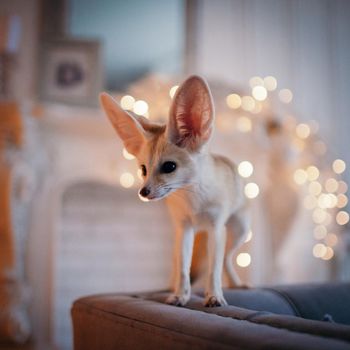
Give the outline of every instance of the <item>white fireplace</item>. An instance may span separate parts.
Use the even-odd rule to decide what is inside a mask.
[[[172,240],[171,226],[164,203],[142,203],[137,197],[137,187],[130,189],[122,188],[119,184],[119,175],[125,171],[136,172],[134,161],[127,161],[122,157],[121,146],[114,132],[103,115],[96,110],[84,110],[68,107],[56,106],[46,109],[43,119],[37,122],[39,127],[36,146],[43,150],[34,156],[40,158],[37,180],[36,191],[33,196],[28,253],[28,272],[32,293],[31,311],[34,336],[41,348],[53,345],[59,349],[70,349],[72,338],[70,316],[70,308],[73,301],[81,296],[94,293],[129,292],[163,289],[168,288],[171,268]]]

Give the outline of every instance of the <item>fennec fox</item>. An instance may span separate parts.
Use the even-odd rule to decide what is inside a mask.
[[[214,123],[214,107],[210,91],[206,82],[200,76],[191,76],[178,88],[171,107],[169,120],[167,125],[156,124],[143,117],[131,115],[124,111],[112,97],[105,93],[99,95],[102,106],[124,144],[127,151],[136,157],[143,175],[143,185],[138,195],[145,200],[157,200],[165,198],[173,221],[176,235],[175,244],[175,278],[174,293],[167,299],[167,303],[179,306],[185,305],[190,298],[191,288],[189,275],[195,232],[206,231],[208,235],[208,275],[204,305],[211,307],[227,304],[223,296],[221,279],[223,266],[228,274],[232,287],[240,285],[240,281],[233,268],[233,254],[243,241],[248,230],[247,210],[241,183],[234,164],[224,157],[210,154],[206,148],[213,131]]]

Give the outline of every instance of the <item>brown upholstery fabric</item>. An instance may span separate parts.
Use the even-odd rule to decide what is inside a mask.
[[[103,295],[81,298],[74,303],[72,310],[74,333],[74,350],[111,349],[336,349],[350,349],[349,335],[350,331],[350,326],[307,320],[292,316],[292,309],[284,308],[285,314],[279,315],[269,312],[251,310],[234,306],[230,306],[218,308],[204,308],[201,303],[203,298],[194,294],[187,308],[181,308],[167,305],[163,303],[167,293],[155,293],[137,296]]]

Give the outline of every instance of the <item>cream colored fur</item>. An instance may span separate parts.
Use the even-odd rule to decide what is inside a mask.
[[[235,165],[229,159],[208,153],[207,146],[213,130],[214,120],[214,109],[209,87],[203,79],[197,76],[191,76],[178,89],[171,107],[169,121],[167,127],[150,122],[146,118],[134,116],[125,112],[112,97],[105,93],[100,96],[101,103],[127,150],[136,157],[139,163],[146,171],[140,197],[145,200],[156,200],[165,198],[172,217],[176,235],[175,254],[175,271],[174,294],[168,298],[167,303],[181,306],[186,304],[191,294],[190,278],[189,274],[195,233],[199,231],[206,231],[208,235],[208,256],[209,262],[205,302],[205,306],[218,306],[227,304],[223,296],[221,279],[223,266],[228,274],[232,287],[240,285],[240,281],[233,267],[233,254],[243,241],[248,230],[248,223],[246,203],[243,193],[241,180],[237,173]],[[165,161],[175,163],[176,169],[169,173],[162,172]]]

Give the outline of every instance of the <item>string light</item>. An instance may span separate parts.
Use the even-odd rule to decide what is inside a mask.
[[[252,129],[252,122],[248,117],[242,116],[237,119],[236,124],[237,130],[243,133],[250,132]]]
[[[258,185],[255,183],[251,182],[251,183],[246,184],[244,190],[246,197],[250,199],[256,198],[259,194],[260,191]]]
[[[338,241],[338,236],[333,233],[328,233],[325,238],[325,242],[328,246],[333,247],[337,245]]]
[[[308,189],[309,193],[315,196],[319,195],[322,191],[322,185],[320,183],[316,181],[311,181],[308,187]]]
[[[251,88],[254,88],[256,86],[264,86],[264,81],[261,77],[257,76],[252,77],[249,81],[249,84]]]
[[[255,100],[250,96],[243,96],[241,100],[242,100],[242,109],[244,109],[246,111],[252,111],[254,109],[255,105]]]
[[[134,103],[133,110],[135,114],[140,115],[146,116],[147,113],[149,108],[147,103],[146,102],[142,100],[139,100]]]
[[[346,225],[349,221],[349,214],[347,212],[343,211],[339,211],[336,216],[336,222],[340,225]]]
[[[252,94],[255,99],[259,101],[264,101],[267,97],[267,91],[265,87],[263,86],[254,86],[252,90]]]
[[[338,188],[337,192],[340,193],[344,194],[345,193],[347,192],[348,188],[347,184],[343,181],[339,181],[338,184]]]
[[[263,79],[264,84],[265,88],[269,91],[273,91],[276,90],[277,86],[277,81],[275,77],[271,76],[268,76]]]
[[[306,170],[307,176],[309,181],[312,181],[317,180],[320,174],[318,168],[315,166],[309,166]]]
[[[342,209],[348,205],[348,198],[346,194],[348,187],[346,183],[335,176],[331,177],[323,166],[310,165],[306,168],[296,169],[293,174],[293,180],[298,185],[307,184],[307,192],[303,199],[303,206],[307,209],[312,211],[311,215],[315,225],[313,234],[316,240],[324,240],[314,247],[313,254],[325,260],[333,259],[334,253],[332,248],[337,244],[338,240],[336,233],[327,233],[328,229],[335,230],[334,223],[339,224],[338,229],[349,222],[349,214]],[[269,92],[277,90],[277,79],[272,76],[261,77],[257,76],[251,78],[249,82],[252,96],[241,96],[235,93],[226,96],[226,103],[229,108],[235,110],[241,109],[253,114],[258,114],[269,108]],[[327,146],[322,140],[318,139],[319,124],[314,120],[304,123],[297,124],[295,117],[286,117],[283,121],[282,127],[292,134],[294,132],[296,136],[291,138],[291,145],[293,150],[302,155],[303,150],[309,152],[310,160],[312,156],[321,156],[327,153]],[[230,114],[226,119],[226,126],[223,130],[228,133],[236,131],[246,133],[260,129],[252,124],[258,122],[258,117],[247,115],[242,115],[232,119]],[[138,115],[149,116],[149,105],[141,99],[137,101],[130,95],[123,95],[120,100],[121,107],[126,110],[131,110]],[[134,176],[129,173],[123,173],[120,177],[120,182],[123,187],[133,187],[136,178],[142,179],[141,171],[138,169]],[[237,168],[240,176],[248,178],[254,173],[254,167],[249,161],[242,161]],[[249,198],[254,198],[258,196],[260,191],[259,187],[255,182],[250,182],[244,188],[245,195]],[[293,93],[288,89],[282,89],[276,93],[282,103],[290,103],[293,99]],[[334,174],[342,174],[346,169],[346,163],[341,159],[336,159],[331,165]],[[249,266],[251,257],[248,253],[243,253],[243,259],[243,266]],[[169,91],[169,97],[174,98],[178,85],[173,85]],[[127,160],[135,158],[123,148],[123,155]],[[244,242],[250,241],[252,236],[251,230]],[[145,197],[141,197],[142,201],[148,201]],[[152,118],[155,113],[152,106]],[[338,213],[332,208],[338,208]],[[248,265],[244,265],[249,261]]]
[[[348,199],[346,195],[344,194],[338,194],[337,197],[337,207],[340,208],[344,208],[347,204],[348,203]]]
[[[122,152],[124,157],[124,158],[128,160],[132,160],[136,158],[131,154],[130,154],[124,147]]]
[[[297,169],[294,173],[293,177],[296,184],[300,185],[304,184],[307,180],[308,177],[306,171],[302,169]]]
[[[236,259],[237,265],[241,267],[248,267],[250,265],[251,261],[251,257],[249,253],[244,253],[246,252],[238,254],[238,255]]]
[[[334,171],[336,174],[340,174],[344,172],[346,168],[346,164],[343,160],[339,159],[338,159],[333,162],[332,167]]]
[[[293,94],[292,94],[291,90],[287,89],[283,89],[279,91],[279,98],[281,101],[282,102],[287,104],[291,102],[293,98]]]
[[[242,101],[241,97],[237,94],[231,94],[226,97],[226,102],[228,106],[229,107],[233,109],[237,109],[241,107],[242,103]]]
[[[131,95],[126,95],[122,97],[120,101],[121,107],[126,110],[132,110],[135,102],[134,96],[133,98]]]
[[[319,196],[318,200],[318,204],[320,208],[324,209],[329,208],[333,208],[336,206],[337,202],[337,197],[333,194],[327,194],[323,193]]]
[[[246,178],[250,177],[253,173],[254,169],[253,165],[248,161],[242,161],[238,166],[238,171],[239,175],[245,178]]]
[[[313,250],[313,255],[318,258],[322,258],[327,252],[327,247],[322,243],[318,243],[314,245]]]
[[[337,180],[333,178],[330,178],[326,180],[325,185],[325,189],[329,192],[333,193],[336,192],[339,186],[339,184]]]
[[[334,250],[330,247],[326,247],[326,251],[321,258],[324,260],[328,260],[332,259],[332,258],[334,255]]]
[[[129,188],[132,187],[135,181],[134,177],[131,173],[125,172],[120,177],[120,182],[121,186],[125,188]]]
[[[315,239],[316,239],[320,240],[325,238],[327,234],[327,230],[325,226],[323,225],[317,225],[314,229],[314,235]]]
[[[296,133],[299,138],[305,139],[309,137],[310,133],[310,128],[307,124],[301,123],[297,125],[296,129]]]
[[[312,217],[313,221],[317,224],[321,224],[322,223],[326,220],[327,216],[327,212],[324,210],[320,208],[316,208],[313,212]]]

